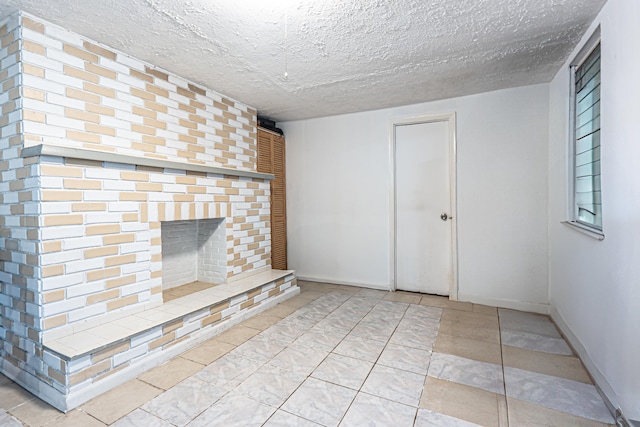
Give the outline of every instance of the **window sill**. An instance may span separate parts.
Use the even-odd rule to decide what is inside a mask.
[[[605,236],[602,232],[595,230],[576,222],[566,221],[562,221],[561,223],[566,225],[581,233],[596,239],[599,240],[604,240]]]

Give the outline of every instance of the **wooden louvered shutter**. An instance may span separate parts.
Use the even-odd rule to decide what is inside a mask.
[[[275,177],[270,186],[271,192],[271,245],[272,269],[287,270],[287,247],[286,224],[286,181],[285,158],[285,141],[283,137],[259,129],[257,151],[258,158],[257,165],[258,172],[273,173]]]
[[[273,171],[275,178],[271,184],[271,211],[272,233],[272,268],[286,270],[287,266],[286,218],[286,185],[285,162],[285,142],[284,138],[277,136],[272,136],[272,147]]]
[[[264,173],[273,173],[272,162],[271,135],[262,131],[258,131],[257,158],[257,171]]]

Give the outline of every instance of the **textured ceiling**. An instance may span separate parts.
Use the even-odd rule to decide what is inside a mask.
[[[0,0],[0,17],[20,9],[132,55],[257,108],[259,113],[279,121],[316,117],[402,105],[550,81],[606,0],[241,0]]]

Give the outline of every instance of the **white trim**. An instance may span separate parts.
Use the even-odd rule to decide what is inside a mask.
[[[301,276],[296,274],[296,279],[299,281],[306,281],[322,283],[340,285],[359,287],[372,289],[385,291],[389,291],[393,290],[389,285],[377,284],[369,284],[360,282],[344,281],[345,280],[331,278],[314,276]]]
[[[592,228],[582,224],[582,223],[574,221],[561,221],[561,223],[566,225],[581,233],[596,239],[599,240],[604,240],[605,236],[601,231]]]
[[[565,321],[556,307],[551,307],[551,317],[566,339],[578,355],[588,372],[591,376],[597,389],[603,398],[606,405],[612,414],[616,414],[616,409],[620,409],[620,399],[604,375],[600,371],[594,363],[586,349]]]
[[[389,156],[390,186],[389,192],[390,220],[390,289],[394,291],[397,289],[396,276],[396,199],[395,188],[396,184],[395,131],[395,126],[439,122],[447,122],[448,126],[450,195],[450,213],[452,221],[451,232],[451,280],[449,286],[449,299],[458,301],[458,261],[457,238],[457,171],[457,146],[456,123],[456,112],[438,114],[417,116],[401,119],[392,119],[390,123],[389,146]]]
[[[494,307],[510,309],[529,312],[532,312],[546,315],[550,313],[550,305],[546,303],[523,302],[523,301],[508,300],[496,298],[489,298],[480,296],[468,295],[462,295],[461,301],[469,302],[475,304],[480,304]]]

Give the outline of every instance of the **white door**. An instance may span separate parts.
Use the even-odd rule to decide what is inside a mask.
[[[453,278],[452,269],[452,235],[449,146],[449,121],[436,121],[423,123],[395,125],[395,211],[396,227],[395,234],[396,248],[396,289],[440,295],[449,295]]]

